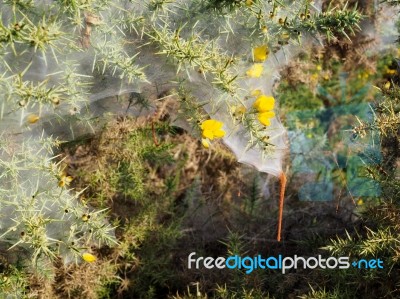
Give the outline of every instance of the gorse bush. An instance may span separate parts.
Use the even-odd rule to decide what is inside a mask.
[[[377,130],[382,138],[383,163],[375,164],[368,167],[365,175],[379,182],[383,190],[377,205],[370,204],[360,211],[362,228],[354,234],[349,234],[345,237],[332,239],[330,243],[325,248],[332,253],[338,255],[347,255],[362,258],[380,258],[386,262],[383,270],[377,271],[358,273],[347,272],[338,280],[338,284],[349,279],[356,280],[363,289],[363,293],[369,293],[368,297],[388,297],[393,298],[397,297],[400,291],[399,285],[393,282],[398,280],[399,259],[398,254],[399,250],[398,225],[400,192],[398,163],[399,157],[399,142],[400,116],[398,74],[398,69],[391,64],[393,57],[389,56],[389,67],[385,67],[385,75],[381,83],[380,94],[381,96],[375,107],[376,114],[372,122],[360,122],[358,126],[354,126],[354,133],[361,138],[373,130]],[[355,294],[351,289],[346,291]]]
[[[281,67],[300,52],[302,45],[316,41],[329,46],[353,39],[365,17],[355,5],[322,5],[309,0],[281,1],[150,0],[146,1],[105,0],[15,1],[4,0],[0,4],[0,169],[1,251],[7,261],[0,277],[0,289],[3,297],[108,298],[116,294],[150,298],[174,294],[191,297],[193,289],[185,290],[195,278],[177,265],[182,244],[199,251],[203,244],[188,237],[184,226],[213,227],[233,214],[238,228],[238,215],[249,220],[243,231],[248,233],[260,218],[261,192],[257,177],[241,189],[243,179],[232,157],[276,176],[284,172],[283,159],[287,145],[280,115],[286,117],[293,109],[321,109],[335,104],[314,91],[328,90],[337,76],[340,63],[315,62],[303,67],[294,66],[306,79],[300,82],[293,79],[288,71],[277,90],[274,85]],[[370,166],[367,173],[386,187],[382,200],[386,205],[366,209],[367,219],[376,208],[376,222],[380,225],[389,206],[387,199],[396,200],[398,184],[383,174],[396,173],[393,141],[398,142],[398,82],[394,72],[377,79],[382,93],[375,106],[376,116],[370,123],[362,119],[350,130],[361,137],[377,130],[386,142],[391,162],[380,167]],[[264,298],[271,293],[262,287],[266,277],[259,273],[250,278],[238,272],[224,276],[229,284],[203,280],[197,284],[196,296]],[[341,255],[351,246],[358,255],[383,253],[393,258],[398,244],[396,227],[389,229],[378,225],[379,229],[368,231],[358,239],[340,239],[325,248]],[[217,229],[202,241],[224,239],[219,252],[245,251],[246,245],[238,234]],[[371,70],[366,67],[350,85],[364,85],[363,76]],[[324,290],[311,290],[314,297],[328,298]],[[313,141],[323,149],[328,139],[315,137]],[[221,137],[233,153],[224,150],[217,142]],[[355,99],[362,103],[367,91]],[[283,106],[280,114],[278,109],[278,99]],[[121,117],[116,121],[110,114],[117,114]],[[331,298],[342,291],[334,289]],[[221,168],[218,172],[210,161]],[[93,284],[87,279],[96,276]]]
[[[102,1],[89,3],[61,2],[48,6],[30,1],[26,3],[15,2],[3,4],[4,12],[9,11],[8,17],[3,16],[2,36],[4,55],[3,85],[11,87],[12,101],[16,98],[22,107],[19,111],[28,111],[37,103],[41,107],[45,104],[61,112],[67,107],[73,112],[83,106],[80,102],[87,98],[89,89],[88,83],[94,84],[97,95],[102,90],[101,77],[109,82],[103,93],[110,93],[110,89],[138,89],[148,82],[172,80],[175,72],[180,80],[189,79],[195,85],[209,81],[219,92],[212,94],[219,99],[208,99],[209,110],[215,110],[221,100],[230,108],[243,104],[243,84],[245,61],[263,62],[272,53],[277,52],[285,43],[299,43],[301,32],[315,34],[321,29],[328,38],[351,32],[361,19],[361,15],[355,11],[332,9],[325,13],[312,13],[313,5],[307,1],[296,1],[289,6],[284,3],[272,1],[265,3],[260,1],[219,3],[200,1],[191,2],[155,1],[136,3],[123,3]],[[263,135],[256,132],[263,128],[255,125],[251,117],[240,117],[246,129],[261,142]],[[246,72],[249,77],[261,77],[262,68],[260,63]],[[338,23],[331,22],[328,18],[338,19],[336,15],[341,16]],[[192,73],[193,70],[200,73],[200,77]],[[115,77],[121,80],[113,80],[109,77]],[[175,10],[186,13],[177,14]],[[199,94],[200,87],[195,91]]]

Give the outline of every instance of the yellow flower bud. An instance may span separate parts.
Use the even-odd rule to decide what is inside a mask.
[[[265,26],[263,26],[261,31],[262,31],[263,34],[267,34],[268,32],[268,28]]]
[[[87,262],[90,263],[95,262],[97,258],[93,254],[86,252],[82,254],[82,259]]]
[[[313,81],[317,81],[318,79],[318,74],[312,74],[311,77],[312,82]]]
[[[60,104],[60,100],[57,96],[56,98],[52,98],[51,100],[54,105],[59,105]]]
[[[281,34],[280,37],[284,40],[288,40],[290,37],[289,33],[285,32]]]
[[[209,141],[208,140],[203,138],[202,141],[201,141],[204,148],[209,149],[210,145]]]
[[[234,117],[241,117],[246,111],[247,110],[245,106],[241,105],[237,105],[237,106],[232,107],[232,113]]]
[[[30,114],[27,118],[27,120],[29,124],[33,124],[37,122],[39,120],[39,116],[35,114]]]
[[[388,69],[386,72],[386,74],[391,75],[393,75],[397,74],[397,70],[393,69]]]
[[[259,89],[258,89],[251,91],[251,96],[256,97],[260,96],[262,93],[263,92]]]
[[[60,179],[58,183],[59,188],[60,187],[64,187],[70,185],[71,181],[72,183],[73,177],[71,176],[67,176],[66,174],[62,174]]]

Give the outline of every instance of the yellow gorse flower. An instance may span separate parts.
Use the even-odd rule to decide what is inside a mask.
[[[393,69],[387,69],[386,72],[386,74],[390,75],[394,75],[397,74],[397,70]]]
[[[270,119],[274,117],[275,115],[276,114],[272,111],[268,111],[268,112],[259,113],[257,117],[261,124],[263,124],[265,126],[270,126],[271,124],[271,123]]]
[[[311,81],[316,82],[317,82],[319,77],[317,73],[315,73],[310,76],[311,80]]]
[[[263,95],[258,96],[256,100],[253,105],[254,108],[260,113],[269,111],[274,109],[275,101],[275,100],[272,96],[268,96],[261,94]]]
[[[254,61],[259,62],[264,62],[268,57],[270,52],[268,47],[267,45],[263,45],[258,47],[257,47],[253,49],[253,53]]]
[[[212,140],[215,138],[221,138],[225,136],[225,132],[222,128],[223,124],[222,122],[215,120],[212,119],[204,121],[201,125],[202,133],[202,137],[205,138]]]
[[[251,68],[246,71],[246,75],[251,78],[258,78],[262,75],[263,69],[263,65],[260,63],[255,63]]]
[[[58,185],[59,187],[63,187],[67,186],[72,182],[73,178],[72,176],[68,176],[64,173],[62,173],[59,180]]]
[[[87,262],[90,263],[95,262],[97,258],[93,254],[86,252],[82,254],[82,259]]]
[[[257,117],[261,124],[265,126],[270,126],[271,124],[271,120],[275,115],[275,114],[272,110],[274,109],[275,103],[275,99],[271,96],[261,95],[257,97],[257,98],[253,105],[253,107],[257,110],[258,114]]]

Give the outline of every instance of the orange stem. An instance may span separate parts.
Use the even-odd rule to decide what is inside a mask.
[[[279,209],[278,229],[277,237],[277,241],[280,242],[281,240],[282,223],[283,217],[284,197],[285,193],[286,183],[287,182],[285,174],[282,172],[281,171],[280,178],[280,190]]]

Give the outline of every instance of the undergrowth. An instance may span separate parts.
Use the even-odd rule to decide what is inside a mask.
[[[399,274],[400,244],[399,168],[400,152],[399,51],[388,50],[379,56],[365,54],[372,41],[359,34],[361,20],[372,21],[372,4],[368,0],[361,11],[354,1],[325,3],[319,12],[311,1],[220,1],[208,0],[184,1],[162,0],[140,1],[57,1],[48,5],[44,1],[15,1],[1,2],[0,40],[1,142],[1,197],[0,297],[9,298],[301,298],[395,298],[400,296]],[[243,83],[243,69],[257,59],[254,50],[261,51],[261,60],[270,59],[288,45],[300,45],[302,37],[312,37],[323,44],[300,52],[281,72],[281,80],[272,92],[282,108],[277,112],[296,141],[291,148],[282,243],[275,241],[278,187],[277,180],[238,163],[236,156],[218,141],[199,140],[207,132],[210,139],[220,136],[221,128],[206,129],[202,126],[222,101],[229,109],[227,121],[244,127],[248,151],[261,144],[263,152],[271,143],[264,127],[254,121],[256,109],[246,109],[242,103],[251,98]],[[230,271],[187,268],[187,257],[191,251],[200,256],[258,255],[321,255],[348,256],[355,259],[376,258],[384,260],[384,268],[370,271],[351,268],[342,271],[298,269],[283,275],[278,271],[257,269],[250,274],[238,269]],[[129,106],[116,116],[97,115],[88,101],[97,97],[115,79],[119,92],[128,86]],[[146,94],[149,81],[162,81],[164,75],[173,81],[155,95]],[[45,136],[59,133],[58,126],[67,141]],[[204,91],[195,88],[213,91],[212,100],[206,99]],[[151,116],[143,117],[142,111],[152,111]],[[396,7],[399,1],[386,1]],[[131,107],[134,116],[126,115]],[[145,92],[137,93],[143,85]]]

